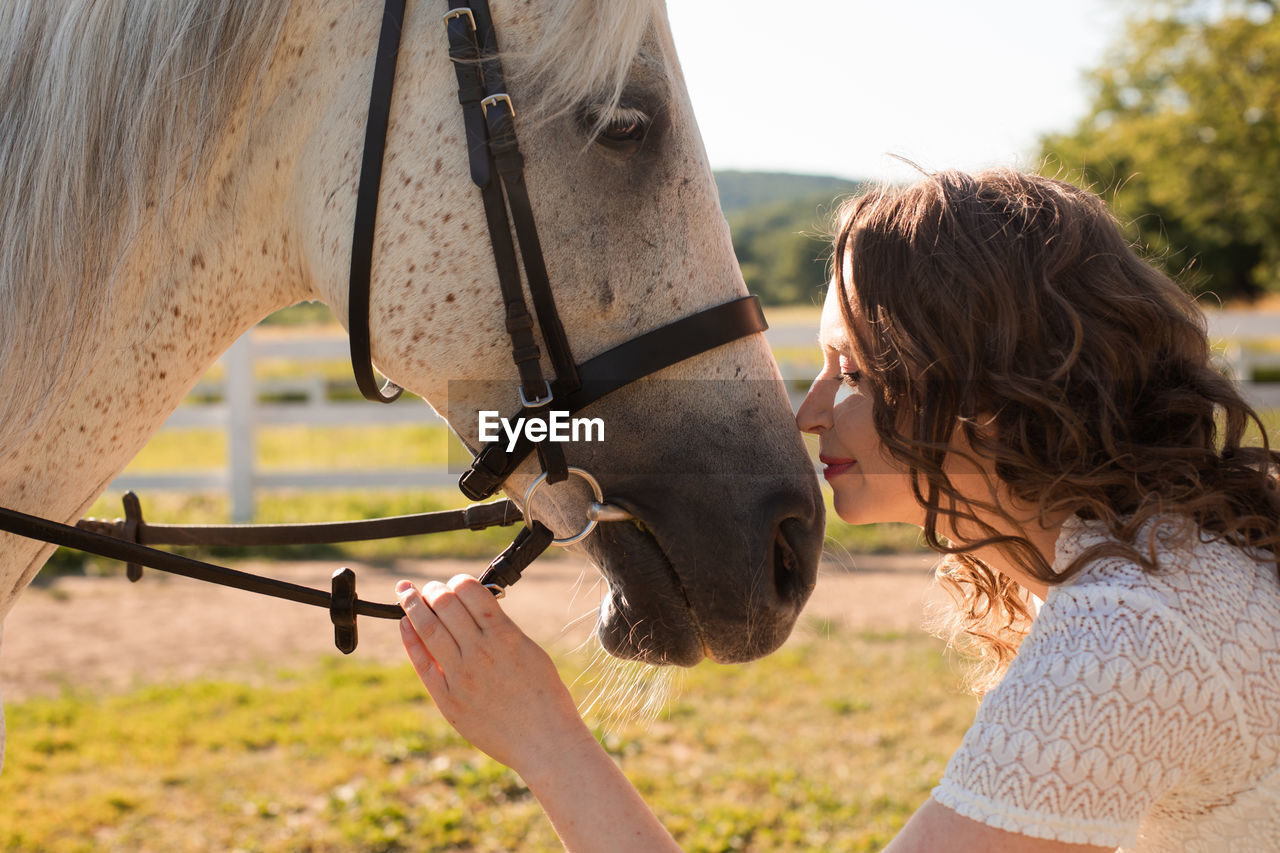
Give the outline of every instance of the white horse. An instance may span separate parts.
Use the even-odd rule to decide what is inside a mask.
[[[13,0],[0,11],[0,505],[65,522],[80,518],[231,342],[273,310],[304,300],[322,300],[345,323],[353,214],[381,0],[131,0],[124,2]],[[642,521],[603,524],[578,547],[599,566],[609,584],[598,635],[612,654],[661,663],[746,660],[769,652],[785,639],[814,582],[823,518],[820,494],[768,347],[756,334],[684,361],[606,397],[586,412],[608,423],[610,460],[591,459],[606,490]],[[580,361],[655,327],[745,294],[662,8],[649,0],[494,0],[492,13],[504,53],[535,212],[564,327]],[[475,447],[478,421],[455,413],[515,409],[514,401],[462,384],[445,403],[450,380],[515,377],[479,194],[470,182],[461,115],[441,18],[445,4],[411,2],[403,30],[378,218],[370,310],[373,359],[385,375],[456,417],[451,427]],[[0,533],[0,622],[53,548]],[[557,486],[544,510],[560,535],[581,525],[583,496]],[[538,470],[528,459],[506,486],[518,497]]]

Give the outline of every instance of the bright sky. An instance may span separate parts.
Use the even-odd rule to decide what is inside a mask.
[[[1097,65],[1121,26],[1122,17],[1108,0],[901,0],[668,0],[669,17],[695,110],[713,168],[796,172],[889,180],[909,180],[914,172],[886,155],[903,155],[930,170],[952,167],[970,169],[999,164],[1031,168],[1038,134],[1071,128],[1086,111],[1088,93],[1083,72]]]

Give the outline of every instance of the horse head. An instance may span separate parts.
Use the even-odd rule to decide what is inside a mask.
[[[771,651],[785,639],[813,585],[823,520],[821,497],[773,359],[761,334],[704,352],[616,391],[582,412],[604,425],[604,441],[571,445],[568,462],[593,472],[609,498],[635,515],[632,521],[605,523],[576,547],[600,567],[610,587],[599,618],[599,637],[612,654],[663,663],[746,660]],[[662,9],[651,3],[596,4],[576,1],[546,4],[493,3],[492,14],[503,52],[529,189],[559,316],[579,362],[682,317],[746,294]],[[468,447],[480,446],[480,411],[511,414],[521,406],[481,197],[472,182],[454,71],[443,49],[443,27],[434,11],[405,23],[379,211],[370,311],[373,357],[385,375],[433,403]],[[310,268],[331,271],[317,286],[341,313],[347,284],[342,276],[353,212],[359,141],[349,133],[320,135],[297,169]],[[533,511],[562,537],[582,528],[589,492],[573,482],[540,491]],[[325,115],[358,116],[368,92],[368,73],[352,73]],[[531,456],[504,484],[519,500],[539,469]],[[375,35],[366,21],[359,40],[371,42]]]

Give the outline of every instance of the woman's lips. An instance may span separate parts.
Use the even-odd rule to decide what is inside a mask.
[[[830,457],[821,454],[818,459],[824,464],[823,475],[826,480],[830,480],[852,468],[856,463],[856,459],[845,459]]]

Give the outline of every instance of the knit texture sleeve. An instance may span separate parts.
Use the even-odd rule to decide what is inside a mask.
[[[1193,786],[1229,757],[1238,742],[1239,704],[1212,657],[1179,617],[1153,596],[1139,591],[1055,589],[1000,685],[987,695],[933,797],[965,817],[1005,830],[1039,838],[1103,846],[1133,845],[1143,814],[1162,798],[1177,798],[1180,787]]]

